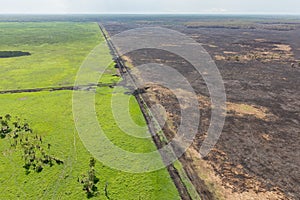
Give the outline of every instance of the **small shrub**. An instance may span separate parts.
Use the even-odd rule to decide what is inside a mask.
[[[240,60],[239,56],[235,56],[235,59],[238,63]]]

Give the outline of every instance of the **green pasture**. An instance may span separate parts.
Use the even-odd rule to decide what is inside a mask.
[[[27,120],[35,132],[43,136],[45,144],[52,144],[49,153],[63,160],[64,164],[46,168],[40,173],[32,172],[26,176],[23,162],[21,149],[11,149],[9,138],[0,139],[0,199],[85,199],[86,195],[77,179],[82,173],[86,173],[89,168],[89,160],[91,155],[81,141],[75,127],[72,110],[72,103],[73,91],[63,91],[8,94],[0,94],[0,117],[8,113]],[[0,58],[0,90],[28,89],[33,88],[66,86],[73,85],[79,68],[86,57],[94,47],[103,41],[97,23],[65,23],[52,22],[42,23],[0,23],[0,51],[16,51],[31,52],[30,56],[6,58]],[[166,169],[162,169],[156,172],[137,174],[127,173],[109,168],[98,161],[96,165],[96,173],[100,181],[97,185],[100,193],[95,199],[107,199],[104,194],[105,185],[108,184],[108,192],[110,199],[122,200],[131,199],[151,199],[167,200],[180,199],[177,191]],[[114,144],[126,150],[139,153],[154,151],[155,146],[151,139],[145,139],[130,137],[124,133],[116,124],[111,109],[111,101],[112,95],[126,99],[124,89],[117,90],[107,87],[98,87],[95,91],[96,110],[98,119],[107,136],[112,140]],[[130,112],[134,122],[140,125],[146,124],[135,98],[131,97],[129,102]],[[107,83],[114,83],[118,81],[117,77],[113,76],[116,72],[111,63],[103,78],[99,81]],[[112,60],[107,47],[102,50],[101,57],[107,62]],[[134,135],[145,134],[136,131],[140,130],[132,129]]]

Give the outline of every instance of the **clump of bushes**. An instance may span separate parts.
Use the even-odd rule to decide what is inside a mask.
[[[0,138],[4,139],[5,138],[8,136],[10,136],[15,139],[18,138],[20,137],[18,136],[28,133],[32,133],[32,129],[30,128],[28,123],[24,122],[22,122],[20,118],[16,117],[16,120],[13,122],[11,121],[12,119],[11,115],[8,114],[4,117],[0,116]]]
[[[65,163],[58,158],[48,154],[45,148],[44,148],[42,136],[37,134],[33,135],[33,131],[28,123],[23,121],[17,117],[13,120],[11,115],[7,114],[4,118],[0,116],[0,138],[4,139],[4,138],[8,137],[10,142],[10,146],[15,149],[20,148],[23,153],[24,165],[23,167],[26,169],[26,174],[29,174],[31,170],[39,173],[43,170],[46,165],[52,167],[55,163],[59,165]],[[50,150],[51,146],[49,143],[47,146],[48,150]]]
[[[25,138],[25,141],[20,141],[23,152],[23,158],[25,163],[24,168],[26,169],[27,173],[30,173],[30,170],[33,170],[37,172],[41,172],[44,168],[44,166],[48,166],[52,167],[55,163],[56,164],[60,165],[65,163],[64,162],[58,158],[55,157],[51,155],[50,156],[42,145],[43,141],[41,136],[36,135],[32,138],[28,139],[28,137]],[[49,151],[51,145],[48,144],[48,149]]]

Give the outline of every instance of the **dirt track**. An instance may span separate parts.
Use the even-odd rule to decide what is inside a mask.
[[[183,22],[178,23],[178,19],[168,19],[164,24],[161,20],[144,22],[133,18],[120,20],[112,19],[105,24],[106,29],[112,34],[131,28],[159,24],[179,31],[186,34],[202,44],[214,59],[223,77],[227,94],[228,108],[225,126],[217,145],[204,161],[195,160],[190,150],[182,161],[197,174],[201,177],[201,170],[207,170],[212,169],[214,173],[206,181],[215,185],[209,188],[216,194],[214,198],[223,197],[227,199],[300,199],[300,143],[299,139],[300,129],[300,121],[299,117],[300,111],[300,67],[298,59],[300,59],[300,46],[299,39],[300,31],[299,24],[290,29],[279,30],[277,26],[272,29],[263,27],[254,29],[244,28],[233,28],[190,27],[183,24],[190,19],[179,19]],[[127,55],[136,66],[146,63],[157,62],[171,66],[186,76],[191,83],[198,96],[202,115],[201,126],[193,147],[194,151],[200,147],[204,138],[209,124],[210,112],[210,103],[206,86],[201,77],[185,61],[166,52],[154,50],[140,50]],[[171,139],[179,124],[180,116],[177,105],[177,100],[163,88],[152,86],[147,91],[149,105],[158,101],[163,105],[169,114],[170,128],[166,131]]]

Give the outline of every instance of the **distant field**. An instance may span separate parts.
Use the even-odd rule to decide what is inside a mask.
[[[68,85],[72,85],[75,79],[78,67],[90,51],[94,48],[96,44],[103,40],[98,33],[98,27],[91,23],[58,23],[0,23],[0,51],[20,51],[29,52],[32,56],[28,56],[13,58],[1,58],[0,63],[0,68],[1,80],[0,90],[17,89],[22,89]],[[107,54],[109,60],[110,55]]]
[[[72,91],[63,91],[8,94],[0,94],[0,117],[8,113],[13,116],[17,116],[28,120],[35,132],[44,137],[44,143],[52,143],[50,153],[64,160],[64,165],[55,165],[51,168],[47,167],[40,173],[32,172],[26,176],[20,151],[11,152],[8,139],[0,139],[0,199],[83,199],[87,197],[76,179],[88,170],[90,154],[83,145],[75,129],[72,111]],[[0,51],[16,51],[31,52],[29,56],[6,58],[0,58],[0,91],[8,90],[64,86],[68,86],[73,84],[79,67],[84,59],[95,46],[103,40],[96,23],[54,23],[0,23]],[[96,167],[97,177],[101,179],[98,185],[100,195],[96,198],[105,199],[104,188],[107,181],[108,191],[110,199],[179,199],[178,193],[166,169],[151,173],[137,174],[130,174],[110,169],[97,162]],[[99,120],[103,128],[116,145],[126,150],[140,152],[147,152],[155,150],[155,146],[151,140],[136,139],[125,135],[113,121],[113,116],[110,109],[110,100],[113,89],[106,87],[96,89],[96,108]],[[130,102],[130,109],[135,121],[139,124],[146,124],[135,100],[133,98]],[[111,75],[116,72],[111,64],[109,70],[101,81],[108,83],[115,83],[119,79]],[[111,60],[108,49],[103,49],[103,57],[107,61]],[[125,95],[124,90],[114,93],[122,99]],[[141,133],[133,133],[137,135]]]

